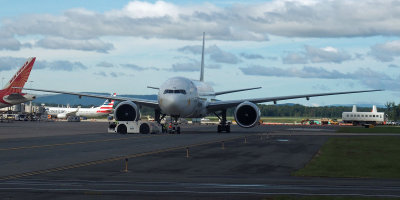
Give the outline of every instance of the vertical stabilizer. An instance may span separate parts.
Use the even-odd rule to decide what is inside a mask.
[[[377,109],[376,105],[373,105],[372,112],[375,113],[377,112]]]
[[[36,58],[34,56],[33,58],[29,58],[24,64],[11,79],[4,88],[9,94],[14,93],[19,93],[23,90],[21,89],[17,89],[12,87],[24,87],[24,86],[28,79],[33,66]]]
[[[357,108],[356,105],[353,105],[352,112],[357,112]]]
[[[205,38],[205,32],[203,32],[203,37],[202,52],[201,64],[201,68],[200,81],[203,82],[204,80],[204,54]]]

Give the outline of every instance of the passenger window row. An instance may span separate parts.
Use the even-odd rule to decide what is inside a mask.
[[[171,93],[175,93],[186,94],[186,91],[184,90],[174,90],[166,89],[164,92],[164,94]]]
[[[347,117],[377,117],[382,118],[382,115],[356,115],[350,114],[352,115],[347,114]]]

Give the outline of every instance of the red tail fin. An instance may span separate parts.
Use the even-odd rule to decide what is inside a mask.
[[[7,90],[7,93],[19,93],[23,90],[22,89],[12,88],[15,87],[24,87],[24,86],[28,79],[33,66],[36,58],[34,56],[33,58],[29,58],[24,64],[11,79],[4,88],[4,90]]]

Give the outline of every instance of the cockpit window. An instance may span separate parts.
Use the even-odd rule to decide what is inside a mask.
[[[164,89],[164,94],[171,93],[175,93],[186,94],[186,91],[184,90],[174,90],[166,89],[165,91]]]

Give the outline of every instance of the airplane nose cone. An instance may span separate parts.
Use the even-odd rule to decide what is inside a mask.
[[[167,114],[174,115],[181,115],[181,114],[184,109],[184,99],[180,97],[177,95],[171,95],[163,98],[162,99],[161,107]]]

